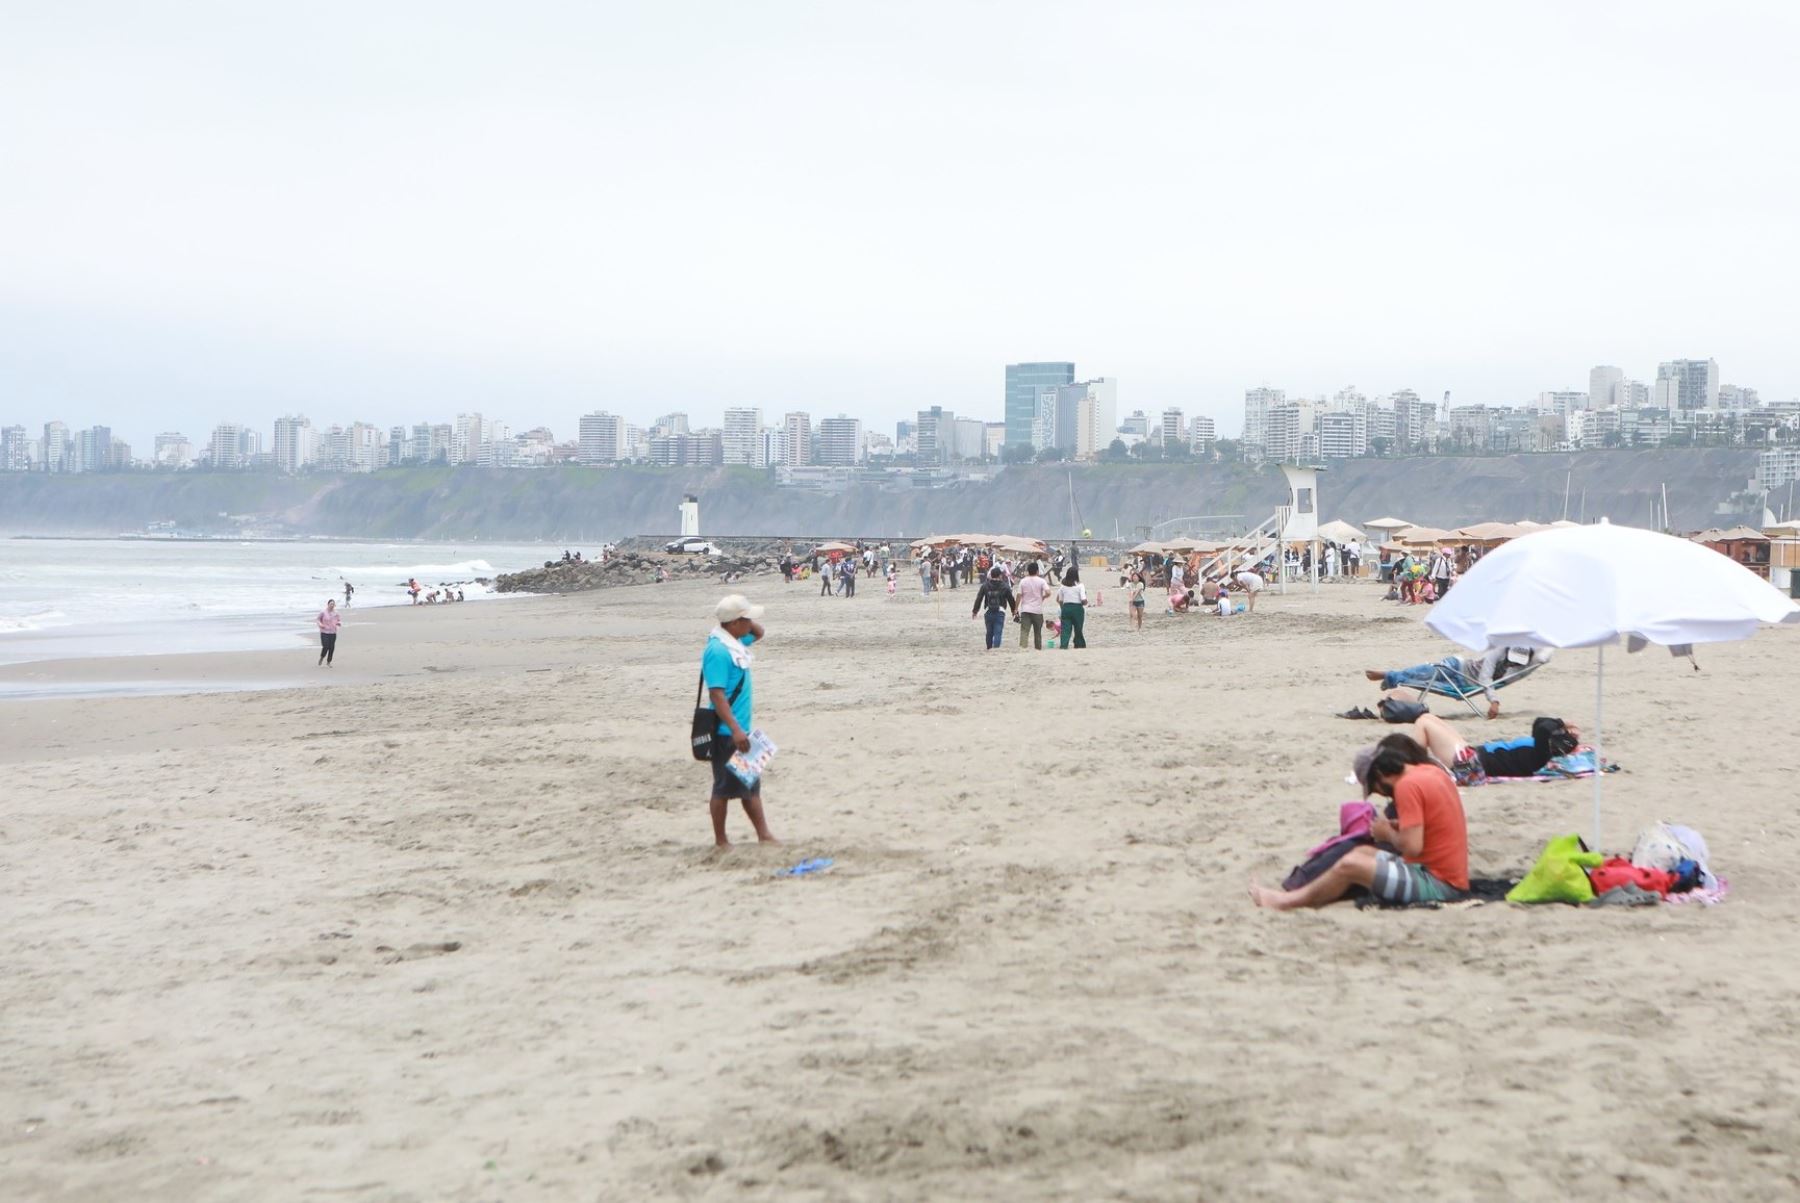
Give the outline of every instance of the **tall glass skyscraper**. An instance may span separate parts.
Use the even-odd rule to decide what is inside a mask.
[[[1034,446],[1033,430],[1040,390],[1056,388],[1074,383],[1075,365],[1071,361],[1007,364],[1005,371],[1005,443],[1007,447]]]

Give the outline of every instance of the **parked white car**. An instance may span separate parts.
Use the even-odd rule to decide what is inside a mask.
[[[721,554],[720,549],[706,540],[697,537],[676,540],[665,544],[664,551],[668,553],[683,554],[698,554],[712,556]]]

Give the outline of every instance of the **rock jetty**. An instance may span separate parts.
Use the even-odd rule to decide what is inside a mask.
[[[543,567],[499,576],[493,586],[499,593],[570,593],[622,586],[654,583],[659,566],[666,571],[668,580],[709,579],[723,583],[741,578],[779,574],[779,557],[748,555],[683,555],[622,551],[603,562],[546,561]]]

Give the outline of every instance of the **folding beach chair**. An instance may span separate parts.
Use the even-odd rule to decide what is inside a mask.
[[[1422,686],[1409,685],[1405,688],[1418,688],[1421,702],[1430,694],[1461,701],[1477,718],[1486,713],[1473,702],[1471,698],[1484,696],[1482,688],[1473,678],[1452,672],[1440,662],[1433,665],[1431,681]],[[1530,675],[1548,661],[1534,658],[1522,666],[1507,665],[1507,670],[1496,675],[1491,687],[1498,691]]]

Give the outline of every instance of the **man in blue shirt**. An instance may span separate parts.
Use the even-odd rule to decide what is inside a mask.
[[[729,800],[739,798],[760,842],[778,843],[765,821],[759,781],[746,785],[727,765],[734,752],[748,752],[753,721],[750,648],[766,634],[759,622],[764,607],[751,605],[743,595],[733,594],[721,600],[714,611],[718,625],[711,634],[702,658],[702,681],[712,708],[719,717],[710,754],[713,776],[710,806],[716,846],[730,847],[725,831]]]

